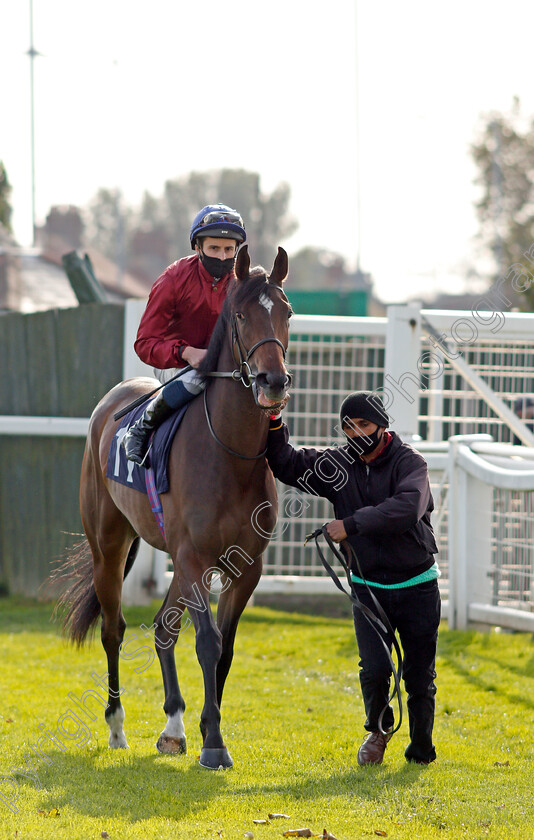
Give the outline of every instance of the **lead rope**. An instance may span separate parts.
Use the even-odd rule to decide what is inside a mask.
[[[361,571],[359,561],[352,546],[344,539],[343,544],[347,547],[355,562],[360,577],[364,582],[368,592],[376,609],[376,613],[360,601],[355,592],[353,582],[350,575],[350,568],[341,552],[337,548],[326,530],[326,524],[306,536],[304,546],[312,539],[315,539],[318,554],[325,569],[338,589],[343,592],[360,611],[377,634],[383,646],[389,661],[392,671],[394,686],[386,704],[379,715],[378,724],[379,730],[383,736],[395,734],[401,726],[403,714],[400,681],[402,677],[403,663],[401,651],[393,629],[385,612],[367,583]],[[337,558],[345,571],[350,592],[345,589],[338,576],[324,555],[318,540],[322,534],[330,549]],[[386,732],[382,725],[384,713],[396,695],[399,713],[397,724],[391,732]],[[390,648],[379,630],[391,638],[391,642],[397,658],[397,666],[395,666]]]

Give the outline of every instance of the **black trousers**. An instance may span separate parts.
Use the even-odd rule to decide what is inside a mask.
[[[411,587],[389,590],[373,587],[372,592],[384,610],[392,627],[398,634],[402,648],[404,665],[403,674],[407,696],[410,739],[405,755],[408,760],[428,762],[437,758],[432,739],[435,708],[435,663],[441,602],[437,579]],[[375,625],[371,626],[360,610],[354,606],[354,620],[360,659],[360,681],[366,714],[365,728],[369,731],[377,731],[380,712],[387,706],[383,716],[382,725],[385,730],[394,725],[393,709],[387,703],[389,696],[392,670],[389,660],[377,633],[381,633],[391,651],[391,641]],[[363,604],[376,611],[366,586],[354,584],[356,594]]]

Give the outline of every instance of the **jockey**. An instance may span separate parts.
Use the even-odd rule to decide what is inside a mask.
[[[134,347],[137,354],[143,362],[153,366],[155,376],[166,385],[146,407],[144,412],[123,438],[122,443],[128,459],[142,465],[146,455],[151,434],[168,417],[205,389],[205,380],[196,371],[205,355],[216,322],[234,274],[234,266],[238,248],[246,239],[245,225],[238,212],[222,204],[204,206],[194,218],[190,232],[190,242],[195,255],[183,258],[170,265],[155,282],[151,290],[145,311],[141,319]],[[188,364],[193,368],[174,381],[167,381]]]

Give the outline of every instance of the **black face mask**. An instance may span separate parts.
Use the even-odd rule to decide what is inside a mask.
[[[379,427],[371,434],[355,438],[352,438],[345,434],[345,436],[350,447],[359,455],[365,455],[371,453],[380,443],[383,437],[383,432],[379,437]]]
[[[220,279],[227,274],[228,274],[233,270],[236,256],[223,260],[205,255],[204,252],[200,251],[200,259],[203,265],[210,275],[216,279]]]

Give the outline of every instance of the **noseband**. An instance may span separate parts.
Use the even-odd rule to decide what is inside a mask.
[[[266,337],[258,341],[247,351],[243,344],[239,331],[237,317],[234,312],[232,322],[232,353],[237,346],[239,357],[238,368],[230,372],[209,372],[205,375],[211,378],[230,378],[243,384],[245,388],[251,388],[256,375],[252,373],[249,363],[250,358],[257,349],[264,344],[271,342],[278,344],[282,350],[284,361],[286,356],[286,349],[281,341],[275,337]],[[229,449],[217,436],[213,428],[209,414],[207,402],[207,387],[204,391],[204,408],[209,431],[216,442],[228,453],[245,460],[256,460],[265,456],[267,448],[256,456],[246,456]]]

